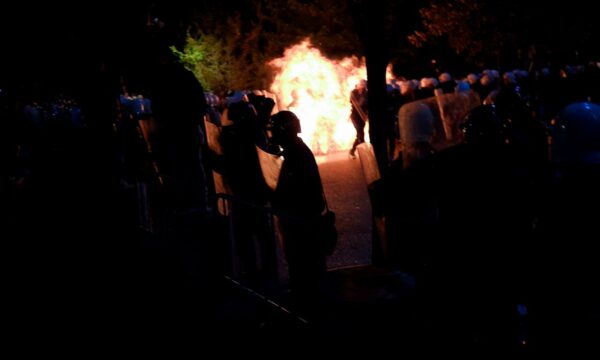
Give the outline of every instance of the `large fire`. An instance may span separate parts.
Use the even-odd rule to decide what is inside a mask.
[[[335,151],[346,150],[350,148],[356,136],[356,132],[350,120],[351,107],[350,102],[350,93],[361,78],[366,80],[366,70],[364,65],[355,57],[338,60],[331,60],[323,56],[320,51],[312,46],[308,39],[301,43],[286,49],[283,57],[275,59],[269,63],[278,69],[274,81],[271,87],[271,91],[276,94],[279,109],[287,109],[294,112],[299,118],[301,122],[302,131],[300,135],[315,154],[324,154]],[[368,127],[364,130],[368,135]]]

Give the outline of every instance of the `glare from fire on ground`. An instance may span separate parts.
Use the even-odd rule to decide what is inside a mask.
[[[279,108],[293,111],[299,118],[301,122],[302,132],[300,136],[315,154],[323,154],[350,149],[355,138],[356,132],[350,120],[351,105],[349,100],[351,92],[360,79],[366,79],[366,68],[356,57],[346,58],[339,60],[331,60],[325,57],[318,49],[313,47],[308,39],[285,50],[284,57],[275,59],[270,62],[276,69],[275,79],[270,88],[272,92],[276,94]],[[364,130],[368,135],[368,127]]]

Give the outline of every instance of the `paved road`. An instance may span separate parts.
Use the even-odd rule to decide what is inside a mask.
[[[371,229],[371,205],[368,197],[367,188],[361,167],[359,158],[351,159],[345,151],[316,157],[329,206],[337,215],[336,221],[339,237],[338,246],[332,256],[328,260],[328,265],[330,269],[350,266],[370,264],[371,260]]]

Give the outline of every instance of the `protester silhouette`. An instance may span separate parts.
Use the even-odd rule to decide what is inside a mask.
[[[350,151],[350,156],[354,157],[357,146],[365,141],[364,138],[364,130],[366,123],[368,120],[368,113],[367,84],[366,80],[361,80],[351,92],[350,97],[350,101],[352,106],[351,119],[356,131],[356,137],[351,150]]]
[[[303,304],[312,305],[318,294],[319,283],[325,271],[325,256],[317,240],[317,221],[325,206],[321,180],[315,157],[308,147],[298,135],[301,131],[300,123],[295,114],[289,111],[281,111],[272,117],[272,141],[284,148],[282,154],[284,158],[278,183],[274,193],[273,205],[279,220],[279,229],[283,239],[285,253],[289,268],[290,288],[296,299]]]
[[[165,188],[169,207],[182,209],[207,208],[207,194],[206,179],[202,162],[202,153],[201,149],[204,139],[202,127],[202,120],[207,108],[203,87],[191,72],[179,63],[168,47],[162,46],[156,50],[157,63],[152,70],[149,86],[148,97],[152,100],[153,108],[153,115],[157,125],[157,144],[155,151],[160,172],[165,176]]]

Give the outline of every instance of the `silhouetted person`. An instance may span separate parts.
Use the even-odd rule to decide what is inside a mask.
[[[283,238],[285,253],[289,268],[290,288],[299,301],[309,301],[314,300],[318,290],[319,281],[326,269],[325,264],[325,256],[317,242],[316,229],[316,222],[325,207],[321,180],[316,161],[312,152],[297,134],[301,132],[300,122],[294,113],[287,111],[282,111],[272,116],[272,141],[282,147],[284,160],[273,199],[273,206],[279,218],[279,228]]]
[[[521,290],[522,253],[523,239],[531,225],[530,199],[525,196],[528,184],[517,175],[505,141],[504,127],[492,104],[473,109],[465,120],[465,142],[412,161],[409,167],[402,169],[395,162],[384,180],[386,187],[386,218],[392,258],[400,268],[416,276],[422,304],[427,304],[428,311],[425,316],[432,316],[431,328],[443,336],[435,339],[456,347],[471,346],[477,341],[479,346],[498,347],[515,347],[518,341],[513,334]],[[441,294],[454,294],[447,298]]]
[[[598,353],[597,344],[600,319],[600,297],[597,290],[597,284],[600,268],[597,249],[597,220],[600,214],[597,205],[600,200],[599,182],[600,178],[600,105],[588,102],[578,102],[565,107],[558,115],[552,134],[551,164],[553,168],[553,175],[536,228],[533,269],[534,275],[531,286],[535,291],[531,306],[531,316],[532,336],[540,350],[567,349]]]
[[[263,142],[257,134],[263,134],[255,108],[249,102],[241,101],[230,104],[228,108],[228,117],[233,124],[222,128],[221,141],[223,147],[225,168],[227,179],[233,193],[232,209],[233,225],[237,246],[240,250],[241,269],[242,275],[253,281],[259,274],[272,279],[276,278],[277,268],[274,241],[269,229],[267,214],[264,210],[267,204],[269,192],[260,167],[256,146],[266,147],[266,135]],[[260,255],[260,264],[257,268],[257,255]]]
[[[267,151],[268,143],[266,133],[266,129],[268,125],[269,120],[275,104],[274,100],[263,95],[258,95],[254,93],[249,93],[248,98],[249,102],[253,105],[256,110],[257,116],[257,125],[254,131],[254,135],[256,145],[262,149]],[[256,91],[257,94],[261,92]]]
[[[165,186],[168,198],[169,206],[173,208],[205,208],[207,204],[206,180],[202,163],[201,146],[203,142],[202,121],[207,107],[203,88],[193,74],[178,63],[168,48],[158,50],[159,62],[151,72],[150,89],[149,97],[152,101],[153,113],[158,128],[157,133],[158,143],[155,151],[160,172],[165,175]]]
[[[458,240],[445,243],[441,241],[436,244],[437,265],[433,266],[436,279],[433,283],[443,292],[451,288],[460,294],[459,301],[452,305],[461,315],[463,336],[472,333],[477,333],[479,345],[483,347],[514,349],[521,345],[517,336],[517,310],[525,295],[523,291],[524,278],[523,267],[526,257],[527,238],[533,218],[531,210],[533,187],[519,172],[506,140],[508,136],[502,121],[492,105],[483,105],[472,110],[465,120],[464,129],[465,142],[440,152],[436,161],[439,166],[439,178],[444,188],[438,197],[439,235]],[[460,284],[451,284],[453,276],[460,278]],[[452,274],[446,273],[447,269],[452,269]]]
[[[356,137],[349,155],[354,157],[357,146],[365,141],[364,138],[364,130],[366,123],[368,120],[368,103],[367,84],[366,80],[362,80],[357,84],[355,89],[351,91],[350,98],[351,106],[352,104],[351,120],[356,131]]]
[[[439,81],[438,88],[441,89],[444,94],[453,93],[457,84],[456,82],[449,73],[443,73],[438,76]]]

